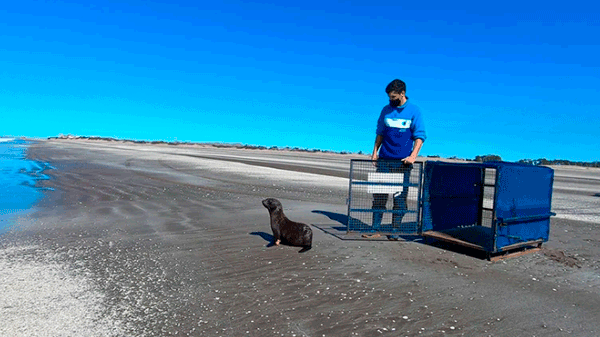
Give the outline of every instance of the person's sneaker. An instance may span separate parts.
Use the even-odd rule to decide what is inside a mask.
[[[387,235],[388,240],[393,241],[397,241],[399,240],[399,236],[397,235]]]
[[[381,235],[376,233],[377,234],[362,234],[362,237],[365,238],[377,238],[381,237]]]

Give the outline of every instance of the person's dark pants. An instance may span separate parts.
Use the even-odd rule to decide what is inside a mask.
[[[402,220],[408,209],[407,205],[408,189],[410,181],[410,175],[413,165],[411,164],[406,165],[401,162],[382,162],[377,162],[377,172],[382,173],[404,173],[402,186],[402,190],[393,194],[393,202],[392,227],[397,227],[401,225]],[[389,195],[387,194],[373,194],[373,198],[372,209],[377,210],[386,210],[386,205]],[[380,228],[384,212],[382,211],[373,211],[373,221],[372,226],[374,230],[379,230]]]

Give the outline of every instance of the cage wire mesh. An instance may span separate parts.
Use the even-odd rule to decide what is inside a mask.
[[[496,187],[497,175],[497,170],[494,168],[484,168],[483,203],[481,208],[480,225],[486,227],[491,228],[494,220],[494,203]]]
[[[423,163],[415,163],[411,165],[404,165],[401,161],[393,160],[351,160],[350,173],[350,182],[348,204],[348,232],[373,232],[407,234],[418,234],[419,228],[420,197]]]

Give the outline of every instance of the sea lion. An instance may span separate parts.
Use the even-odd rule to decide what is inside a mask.
[[[270,216],[270,222],[274,237],[274,245],[278,245],[282,243],[294,246],[300,246],[304,248],[298,252],[301,253],[307,251],[312,248],[312,229],[307,225],[289,220],[284,214],[282,205],[279,200],[272,198],[268,198],[262,201],[263,205],[268,209]]]

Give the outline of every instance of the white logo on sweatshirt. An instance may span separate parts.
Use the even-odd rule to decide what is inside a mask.
[[[406,129],[410,128],[411,124],[411,120],[404,119],[398,118],[387,118],[386,117],[385,122],[387,126],[393,128]]]

